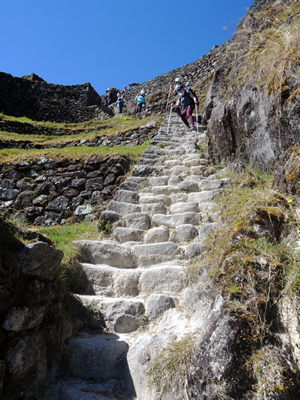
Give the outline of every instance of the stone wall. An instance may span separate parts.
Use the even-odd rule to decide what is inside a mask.
[[[0,276],[1,280],[0,293],[0,398],[4,400],[37,399],[42,385],[56,369],[65,341],[83,328],[93,329],[98,333],[102,331],[104,325],[102,317],[84,309],[77,300],[69,295],[66,302],[64,293],[60,284],[59,277],[61,270],[62,251],[54,248],[50,240],[35,232],[17,228],[0,217]],[[31,242],[24,246],[24,241]]]
[[[10,164],[0,165],[0,211],[6,215],[25,219],[29,222],[38,225],[49,225],[63,223],[67,221],[78,220],[84,215],[89,215],[89,219],[96,219],[95,214],[101,210],[103,202],[112,197],[117,187],[122,181],[125,174],[130,168],[130,159],[125,156],[91,156],[87,158],[80,158],[76,159],[66,158],[48,158],[42,157],[35,159],[28,159]]]
[[[6,73],[0,72],[0,90],[1,94],[0,101],[0,112],[10,116],[21,117],[25,116],[28,118],[39,121],[43,120],[50,121],[72,123],[80,122],[93,119],[106,119],[111,116],[101,108],[101,98],[93,88],[90,83],[83,83],[78,85],[68,86],[50,84],[35,76],[31,79],[14,77]]]
[[[219,46],[214,46],[214,48],[202,57],[193,62],[166,73],[141,84],[139,84],[128,89],[124,96],[126,103],[132,103],[137,93],[139,93],[143,88],[145,91],[148,111],[157,112],[165,111],[166,107],[169,89],[170,84],[174,85],[175,78],[179,76],[184,84],[188,80],[192,88],[198,85],[203,81],[212,76],[221,64],[223,60],[226,49],[228,48],[232,40],[231,38],[229,41]]]

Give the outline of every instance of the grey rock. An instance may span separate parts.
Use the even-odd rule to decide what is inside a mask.
[[[92,206],[87,204],[87,205],[78,206],[74,212],[74,215],[86,215],[90,214],[93,210],[93,207]]]
[[[166,176],[162,176],[158,177],[154,177],[149,179],[149,185],[152,186],[162,186],[167,185],[168,179],[170,177]]]
[[[130,228],[122,227],[118,227],[114,229],[114,238],[121,243],[124,243],[130,241],[140,241],[144,232],[143,230]]]
[[[146,194],[148,195],[144,195],[140,196],[140,204],[149,204],[154,203],[163,202],[166,197],[165,195],[159,195],[155,196],[151,194]]]
[[[202,226],[199,231],[199,240],[203,242],[207,237],[211,231],[216,229],[217,227],[217,223],[215,222],[211,223],[208,223]]]
[[[173,204],[181,202],[186,202],[188,198],[188,197],[187,193],[180,192],[182,193],[172,193],[170,196],[171,204]]]
[[[49,202],[48,205],[50,210],[57,211],[65,211],[69,209],[69,200],[64,196],[59,196],[54,200]]]
[[[174,300],[169,296],[162,294],[153,294],[148,297],[148,298],[145,305],[145,315],[149,320],[149,321],[153,320],[164,313],[166,311],[171,308],[174,308],[175,306]]]
[[[183,242],[187,240],[191,240],[195,238],[197,235],[197,231],[193,225],[189,224],[183,224],[185,225],[180,225],[176,226],[176,241],[179,242]]]
[[[178,203],[172,204],[170,208],[170,213],[173,214],[189,212],[194,212],[198,213],[199,211],[198,203],[196,202],[180,202]]]
[[[56,278],[59,269],[60,263],[63,257],[63,252],[60,250],[48,245],[47,243],[41,242],[34,242],[36,243],[31,243],[25,246],[23,250],[19,254],[20,261],[19,263],[19,267],[23,274],[36,277],[45,280],[51,280]]]
[[[48,201],[48,196],[46,195],[41,195],[37,197],[32,201],[33,205],[39,206],[43,206],[47,205]]]
[[[0,188],[0,200],[15,200],[19,193],[20,193],[19,190],[15,189],[4,188]]]
[[[100,216],[100,221],[109,222],[113,223],[117,221],[122,217],[121,214],[118,213],[113,211],[109,211],[105,210],[107,211],[103,211]]]
[[[139,265],[144,267],[172,260],[177,249],[177,245],[172,242],[167,242],[163,243],[154,243],[148,244],[136,245],[132,247],[132,251]]]
[[[125,190],[119,190],[116,194],[114,198],[115,201],[129,203],[135,204],[139,202],[139,196],[136,192]]]
[[[183,279],[182,266],[174,265],[163,265],[159,266],[156,266],[145,270],[141,275],[140,280],[141,294],[155,293],[160,292],[176,292],[180,291],[183,287]]]
[[[205,202],[209,202],[214,199],[217,195],[221,193],[223,189],[214,189],[216,190],[205,191],[193,193],[189,193],[188,196],[188,201],[191,202],[199,202],[197,203]]]
[[[155,214],[167,214],[167,210],[164,204],[158,203],[152,203],[148,204],[142,204],[141,207],[141,211],[151,216]]]
[[[31,207],[26,207],[24,210],[24,212],[26,216],[28,219],[32,219],[37,217],[41,215],[44,209],[42,208],[44,207],[33,206]]]
[[[123,296],[130,296],[134,297],[139,295],[139,279],[142,272],[141,270],[120,270],[115,276],[113,289],[116,297]]]
[[[152,219],[153,223],[157,226],[159,226],[163,225],[169,228],[175,228],[176,226],[186,224],[199,225],[199,224],[201,220],[201,216],[199,213],[187,212],[186,213],[167,215],[158,214],[154,215]]]
[[[156,227],[158,228],[153,228],[148,231],[145,235],[144,238],[144,242],[147,243],[156,243],[167,242],[169,239],[169,229],[165,227]]]
[[[78,242],[82,250],[82,260],[85,262],[95,264],[106,264],[114,267],[123,268],[134,268],[135,264],[133,256],[130,248],[121,245],[115,242],[111,241],[104,241],[102,242],[85,240]]]
[[[4,173],[4,177],[10,179],[19,179],[21,176],[21,174],[17,171],[13,169],[11,169],[9,170]]]
[[[39,334],[35,334],[31,336],[26,336],[17,340],[16,344],[11,347],[8,351],[7,358],[7,364],[8,370],[11,376],[15,379],[20,378],[25,375],[33,368],[39,369],[39,375],[46,375],[47,368],[47,364],[46,347],[44,342],[42,338]]]
[[[129,228],[145,230],[149,229],[149,228],[151,224],[150,218],[148,214],[142,213],[133,213],[125,216],[124,222],[126,227]]]
[[[174,193],[178,192],[179,189],[175,186],[172,186],[166,185],[164,186],[153,186],[151,190],[154,195],[163,195],[168,196]]]
[[[107,211],[113,211],[118,213],[122,215],[132,214],[133,213],[137,213],[141,212],[141,207],[135,204],[131,204],[123,202],[118,202],[113,200],[108,204],[107,209]]]
[[[5,317],[4,322],[2,326],[5,330],[17,332],[35,328],[39,326],[41,323],[45,314],[46,306],[34,307],[29,308],[25,306],[23,307],[12,307],[8,312]]]
[[[175,186],[179,184],[183,180],[181,176],[179,175],[175,175],[177,176],[172,175],[172,177],[171,175],[168,181],[168,185],[172,185]]]
[[[221,188],[225,186],[230,180],[231,179],[217,179],[213,180],[205,179],[201,181],[199,185],[201,190],[205,191],[208,190],[213,190]]]
[[[195,242],[190,244],[184,248],[185,256],[187,259],[191,259],[195,257],[198,257],[205,249],[204,245],[198,242]]]
[[[149,175],[152,171],[152,167],[149,165],[145,165],[139,164],[141,165],[135,165],[132,171],[132,175],[135,176],[145,176],[145,177]]]
[[[85,338],[74,338],[70,339],[67,348],[69,355],[69,360],[67,370],[71,376],[86,380],[103,381],[114,378],[118,379],[123,376],[123,367],[128,350],[128,345],[125,341],[121,340],[114,334],[104,334],[102,335],[95,335]]]
[[[198,184],[195,182],[187,180],[183,181],[178,184],[178,188],[186,192],[198,192],[199,190]]]

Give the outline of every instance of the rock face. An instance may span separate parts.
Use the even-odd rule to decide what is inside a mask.
[[[293,71],[296,70],[298,46],[292,39],[285,49],[281,48],[282,53],[291,51],[294,45],[295,58],[291,57],[290,65],[283,62],[279,65],[270,60],[271,66],[257,64],[251,67],[259,70],[264,68],[264,75],[259,76],[260,72],[255,75],[245,77],[251,54],[255,54],[259,59],[259,51],[256,44],[266,36],[267,29],[274,29],[278,38],[284,35],[283,20],[276,26],[276,14],[293,6],[294,1],[290,1],[255,1],[237,28],[237,34],[231,44],[229,57],[225,58],[224,63],[216,72],[205,102],[203,110],[203,118],[208,122],[209,152],[215,162],[238,160],[249,162],[253,166],[262,170],[273,168],[283,151],[292,146],[299,144],[299,92],[297,92],[299,81]],[[275,49],[279,48],[280,38],[272,42],[273,60],[276,56]],[[284,22],[288,23],[294,19],[296,14],[287,13],[289,19]],[[284,74],[279,76],[277,68],[284,68]],[[260,24],[261,19],[265,17],[265,24]],[[266,42],[265,46],[270,46],[270,42]],[[241,57],[241,48],[245,56]]]
[[[77,316],[65,312],[63,300],[63,293],[58,280],[63,252],[51,246],[50,241],[35,232],[21,231],[13,225],[0,218],[0,310],[1,314],[0,331],[0,339],[1,349],[6,349],[0,353],[0,398],[6,400],[28,399],[36,395],[37,390],[46,380],[51,369],[55,371],[57,359],[65,341],[75,334],[86,323],[98,333],[102,331],[103,324],[100,313],[97,317],[98,321],[91,314],[89,322],[79,321]],[[35,239],[39,241],[24,245],[20,240],[21,236],[26,241]]]

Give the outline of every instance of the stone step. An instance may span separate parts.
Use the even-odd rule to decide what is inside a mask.
[[[151,186],[162,186],[167,185],[167,184],[169,177],[170,176],[161,176],[157,177],[153,177],[149,179],[148,185]]]
[[[179,166],[183,165],[183,162],[181,160],[176,159],[172,160],[168,160],[163,163],[169,168],[171,168],[175,166]]]
[[[175,166],[166,171],[169,175],[181,175],[183,177],[187,177],[185,176],[190,175],[190,168],[182,165],[183,166]]]
[[[132,171],[132,175],[135,176],[142,176],[146,177],[150,175],[152,171],[152,166],[151,166],[147,164],[137,164],[139,165],[135,165]]]
[[[141,213],[143,212],[139,213],[133,213],[126,215],[124,219],[124,223],[126,228],[139,229],[144,231],[145,230],[149,229],[151,225],[151,221],[149,215],[146,213]]]
[[[119,187],[121,190],[136,191],[141,190],[143,187],[144,186],[140,184],[132,181],[126,180],[126,181],[122,183]]]
[[[199,213],[199,209],[198,204],[197,202],[181,202],[173,204],[170,207],[170,213],[173,214],[179,214],[188,212],[192,212]]]
[[[167,227],[161,226],[163,227],[157,227],[149,229],[146,233],[144,237],[144,243],[148,244],[151,243],[158,243],[167,242],[169,239],[169,230]]]
[[[124,377],[120,376],[120,379],[111,379],[105,382],[100,383],[96,383],[92,380],[82,380],[78,378],[73,378],[66,380],[62,380],[55,383],[55,387],[48,389],[46,393],[43,393],[43,400],[94,400],[98,399],[105,400],[129,400],[133,399],[135,395],[135,390],[123,384],[126,382],[132,382],[131,377],[126,377],[123,372]],[[127,369],[127,360],[124,363]]]
[[[185,276],[184,271],[184,266],[173,261],[168,263],[164,263],[145,270],[142,274],[140,278],[140,291],[141,295],[145,295],[153,293],[176,293],[183,289],[184,285]]]
[[[184,180],[177,185],[178,189],[179,189],[185,192],[199,192],[199,187],[198,183],[190,180]]]
[[[169,185],[165,185],[163,186],[154,186],[151,188],[151,192],[155,195],[163,195],[168,196],[173,193],[175,193],[179,191],[179,188],[176,186]]]
[[[114,229],[113,233],[114,239],[121,243],[123,243],[131,241],[141,241],[144,231],[140,229],[136,229],[123,227],[118,227]]]
[[[82,263],[82,267],[88,283],[84,293],[88,295],[97,295],[109,297],[135,297],[139,295],[139,279],[142,273],[142,270],[134,269],[119,269],[103,264],[96,264]]]
[[[143,196],[140,196],[140,205],[145,204],[149,204],[154,203],[163,202],[166,197],[167,196],[163,194],[159,195],[154,195],[151,193],[143,193]]]
[[[214,189],[216,190],[203,191],[199,192],[191,193],[188,194],[188,202],[199,202],[197,203],[205,202],[209,202],[212,200],[219,194],[224,190],[222,189]]]
[[[175,257],[175,253],[178,247],[175,243],[171,242],[165,242],[161,243],[156,243],[144,244],[136,245],[132,247],[132,252],[135,257],[137,263],[139,267],[148,267],[154,264],[162,263],[171,260]]]
[[[85,334],[84,336],[70,339],[67,345],[67,354],[69,355],[67,365],[67,374],[70,376],[86,380],[101,381],[107,381],[111,379],[118,379],[122,376],[124,376],[124,364],[126,364],[126,358],[128,350],[128,345],[124,340],[120,340],[117,335],[109,334],[89,335]]]
[[[130,213],[134,213],[141,212],[141,208],[140,206],[136,204],[132,204],[124,202],[112,200],[108,205],[107,207],[107,211],[113,211],[117,213],[122,215],[126,215]]]
[[[120,202],[128,203],[133,204],[137,204],[139,201],[139,196],[136,192],[127,190],[118,190],[115,195],[114,198],[115,201]],[[117,210],[112,210],[115,211]]]
[[[122,245],[114,241],[99,241],[83,240],[76,243],[80,244],[81,254],[81,261],[93,264],[105,264],[109,265],[113,267],[122,268],[136,268],[136,263],[130,248]]]
[[[103,316],[107,327],[110,331],[118,333],[129,333],[137,330],[141,322],[141,319],[144,313],[144,301],[140,299],[129,298],[107,298],[99,296],[77,295],[85,307],[99,310]]]
[[[147,204],[142,204],[141,207],[142,212],[148,214],[149,216],[153,216],[155,214],[167,214],[167,209],[165,205],[161,203],[151,203],[149,204],[145,203]]]
[[[165,226],[169,228],[176,228],[176,226],[186,224],[199,225],[201,221],[201,215],[200,213],[192,212],[187,212],[183,213],[169,215],[157,214],[153,215],[152,220],[153,225],[156,226]]]

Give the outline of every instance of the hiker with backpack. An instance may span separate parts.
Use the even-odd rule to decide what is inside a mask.
[[[184,86],[181,82],[181,80],[178,76],[175,80],[176,85],[175,85],[174,89],[170,83],[169,90],[171,91],[169,92],[172,96],[177,95],[177,99],[179,95],[179,94],[178,90],[180,86]],[[179,115],[177,116],[181,116],[181,113],[180,108],[175,108],[174,111]]]
[[[124,106],[124,102],[122,96],[119,95],[117,99],[116,103],[118,114],[122,113],[122,111]]]
[[[139,113],[143,110],[145,110],[146,106],[145,93],[143,88],[140,93],[136,96],[134,101],[138,102],[137,103],[137,112]]]
[[[180,114],[179,114],[183,122],[187,127],[187,128],[192,130],[196,130],[193,119],[192,114],[195,108],[195,104],[199,103],[198,102],[197,97],[190,92],[186,90],[185,86],[184,85],[180,85],[177,89],[178,89],[178,97],[176,103],[172,103],[171,106],[176,109],[180,109]],[[188,119],[190,123],[190,125],[189,126]]]

